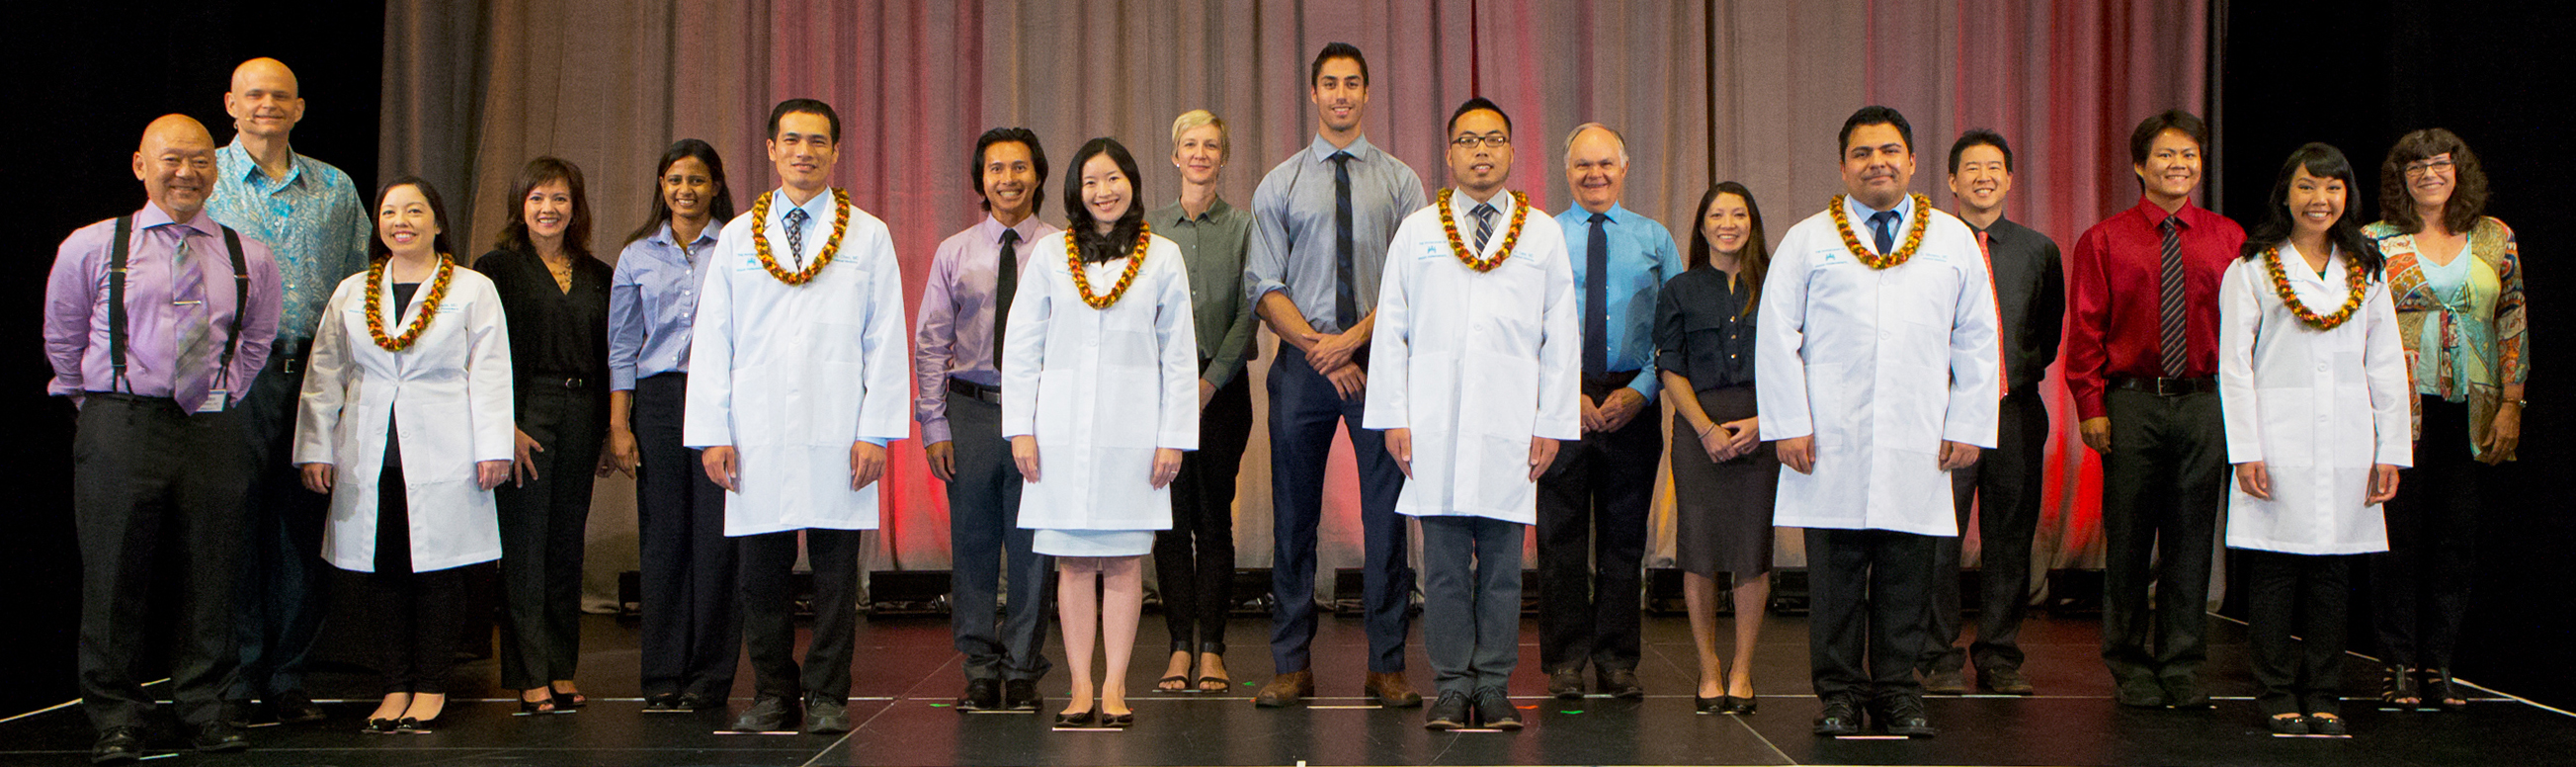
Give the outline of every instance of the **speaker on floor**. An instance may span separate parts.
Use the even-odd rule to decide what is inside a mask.
[[[950,595],[952,573],[947,570],[878,570],[869,572],[868,601],[870,615],[882,616],[947,615],[951,609]]]

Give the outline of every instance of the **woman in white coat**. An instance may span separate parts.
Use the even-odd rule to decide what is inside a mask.
[[[414,176],[389,182],[376,197],[377,234],[368,271],[342,280],[329,301],[315,339],[298,415],[294,456],[309,490],[332,495],[321,553],[334,566],[360,575],[359,600],[346,614],[368,630],[385,693],[369,722],[371,731],[418,730],[439,716],[465,609],[462,566],[496,560],[501,554],[492,488],[505,479],[512,462],[512,374],[503,310],[491,281],[453,262],[445,231],[449,220],[435,188]]]
[[[1004,345],[1002,430],[1025,482],[1019,514],[1021,526],[1035,530],[1034,551],[1059,558],[1058,604],[1068,663],[1075,668],[1067,708],[1056,717],[1057,726],[1131,726],[1124,683],[1142,606],[1142,558],[1150,552],[1156,531],[1171,527],[1169,486],[1198,437],[1196,344],[1185,264],[1176,243],[1149,234],[1138,199],[1136,163],[1126,149],[1113,139],[1095,138],[1077,152],[1066,190],[1067,230],[1037,240],[1011,305]],[[1096,623],[1108,664],[1096,709],[1090,663]]]
[[[2407,375],[2381,253],[2360,234],[2358,211],[2349,203],[2359,188],[2352,165],[2336,148],[2313,142],[2291,154],[2269,196],[2266,219],[2246,238],[2242,257],[2225,271],[2220,288],[2219,376],[2229,461],[2236,467],[2225,540],[2249,569],[2249,623],[2259,706],[2274,734],[2347,734],[2338,710],[2350,555],[2387,550],[2382,503],[2397,493],[2398,469],[2411,464]],[[2304,637],[2304,648],[2293,648],[2292,633]]]

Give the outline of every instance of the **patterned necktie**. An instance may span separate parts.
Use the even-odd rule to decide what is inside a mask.
[[[809,216],[802,207],[790,209],[783,218],[787,232],[786,236],[795,271],[803,271],[805,261],[802,251],[802,239],[803,225]]]
[[[1990,294],[1995,304],[1999,326],[2001,321],[1999,290],[1995,290],[1999,285],[1999,277],[1994,270],[1990,247],[1990,236],[1986,230],[1975,230],[1976,240],[1989,273],[1990,285]],[[1999,348],[1998,361],[1998,388],[1999,396],[2010,394],[2009,381],[2003,354]]]
[[[1474,234],[1474,249],[1480,255],[1484,252],[1493,229],[1493,219],[1498,213],[1490,203],[1480,203],[1470,212],[1476,223]]]
[[[1335,309],[1336,331],[1346,331],[1356,325],[1359,316],[1354,261],[1355,252],[1352,191],[1349,164],[1355,157],[1346,151],[1338,151],[1327,158],[1335,164],[1335,203],[1336,305]]]
[[[1897,212],[1890,210],[1874,213],[1869,220],[1878,253],[1883,256],[1891,254],[1894,247],[1894,232],[1899,216]]]
[[[195,413],[205,404],[212,384],[207,365],[215,349],[203,275],[192,254],[185,226],[174,226],[169,228],[179,236],[172,260],[172,292],[177,328],[176,365],[172,373],[173,397],[184,412]]]
[[[1607,262],[1608,242],[1605,226],[1609,219],[1606,214],[1594,213],[1589,218],[1590,226],[1587,240],[1582,371],[1587,376],[1601,375],[1607,371],[1607,347],[1606,284],[1609,278]]]
[[[2187,359],[2187,317],[2185,313],[2185,288],[2183,266],[2180,255],[2179,232],[2181,225],[2178,215],[2169,215],[2160,225],[2162,236],[2161,269],[2160,338],[2161,365],[2164,378],[2178,378],[2183,376]]]
[[[1021,239],[1016,229],[1005,229],[1001,236],[1001,246],[996,267],[996,301],[992,326],[993,346],[992,361],[997,372],[1002,359],[1003,342],[1009,308],[1016,290],[1018,264],[1015,245]]]

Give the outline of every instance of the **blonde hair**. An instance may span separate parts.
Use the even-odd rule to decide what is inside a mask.
[[[1207,109],[1193,109],[1178,116],[1173,124],[1172,131],[1172,141],[1177,149],[1183,133],[1204,126],[1213,126],[1219,131],[1218,147],[1221,153],[1230,153],[1230,134],[1225,122]]]

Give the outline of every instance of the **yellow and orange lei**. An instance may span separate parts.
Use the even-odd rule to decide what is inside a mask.
[[[1929,219],[1930,202],[1927,196],[1915,193],[1912,197],[1917,212],[1900,247],[1892,254],[1872,254],[1859,240],[1850,222],[1844,203],[1848,195],[1835,195],[1829,203],[1830,216],[1846,248],[1859,260],[1873,269],[1886,269],[1906,263],[1916,252],[1922,243]]]
[[[1501,247],[1490,257],[1479,257],[1466,247],[1455,221],[1450,202],[1454,189],[1444,188],[1438,193],[1437,204],[1440,220],[1453,255],[1464,264],[1480,273],[1489,271],[1507,259],[1517,243],[1530,209],[1524,194],[1516,191],[1510,193],[1516,204]]]
[[[1095,295],[1087,278],[1074,232],[1067,231],[1063,234],[1069,269],[1081,298],[1094,309],[1106,309],[1115,304],[1132,285],[1139,273],[1150,243],[1151,233],[1150,225],[1141,225],[1134,248],[1119,279],[1106,295]]]
[[[832,188],[835,206],[831,237],[817,256],[800,271],[790,272],[778,264],[764,230],[773,195],[763,194],[756,200],[752,212],[752,238],[758,261],[774,277],[789,285],[801,285],[809,281],[834,259],[841,245],[850,217],[851,206],[846,191],[839,188]]]
[[[2275,292],[2296,317],[2305,324],[2322,331],[2333,330],[2354,316],[2365,300],[2368,276],[2358,260],[2347,257],[2345,266],[2348,297],[2341,307],[2330,315],[2320,315],[2302,303],[2295,291],[2281,262],[2278,246],[2264,248],[2262,255]]]
[[[372,261],[367,275],[365,305],[367,326],[372,342],[387,351],[399,353],[411,346],[425,331],[435,316],[449,287],[454,267],[451,257],[442,252],[428,294],[422,298],[420,311],[400,336],[389,337],[385,331],[381,296],[384,286],[387,258]]]

